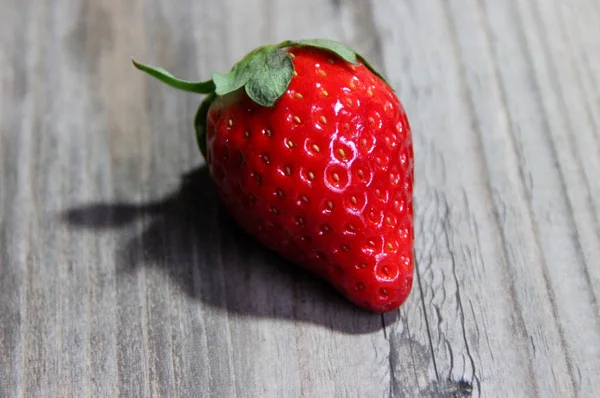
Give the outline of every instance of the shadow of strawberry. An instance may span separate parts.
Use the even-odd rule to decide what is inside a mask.
[[[175,281],[186,294],[207,304],[239,315],[266,318],[280,318],[320,325],[343,333],[354,334],[374,332],[382,328],[382,320],[393,322],[395,314],[382,315],[367,312],[351,304],[326,283],[263,247],[241,230],[229,216],[219,200],[207,168],[200,167],[183,176],[178,190],[161,200],[138,205],[125,203],[93,204],[67,210],[61,217],[72,226],[93,229],[120,228],[142,219],[143,230],[120,246],[119,261],[119,272],[132,272],[140,266],[159,267]]]

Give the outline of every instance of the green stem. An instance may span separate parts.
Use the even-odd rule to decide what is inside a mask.
[[[141,64],[132,59],[133,65],[138,69],[145,72],[166,84],[174,88],[189,92],[201,94],[209,94],[215,91],[215,83],[211,80],[203,82],[194,82],[182,80],[175,77],[167,71],[159,67],[155,67],[147,65]]]

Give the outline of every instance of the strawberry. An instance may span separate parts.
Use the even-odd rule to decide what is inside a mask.
[[[413,151],[410,127],[403,106],[384,78],[362,57],[341,43],[323,39],[284,42],[255,49],[225,74],[214,73],[210,81],[191,82],[178,79],[162,69],[133,62],[137,68],[176,88],[207,95],[197,111],[195,122],[198,143],[223,202],[239,225],[264,245],[329,282],[350,301],[368,310],[383,313],[397,308],[408,298],[413,282]]]

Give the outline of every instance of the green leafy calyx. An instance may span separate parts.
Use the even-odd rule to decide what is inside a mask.
[[[293,75],[293,63],[288,54],[279,47],[271,46],[264,46],[250,53],[238,63],[234,65],[230,72],[226,74],[214,73],[212,78],[215,85],[215,92],[219,97],[235,91],[243,87],[250,98],[260,106],[271,107],[285,93]]]
[[[254,50],[233,66],[228,73],[212,73],[212,80],[196,82],[183,80],[175,77],[167,71],[159,67],[141,64],[132,59],[135,67],[147,73],[172,87],[189,92],[203,94],[214,94],[218,98],[243,88],[249,97],[259,105],[267,107],[272,107],[286,91],[293,75],[294,68],[292,60],[288,53],[283,50],[289,47],[310,47],[328,51],[342,59],[354,65],[362,63],[385,82],[384,77],[375,70],[364,58],[342,43],[328,39],[306,39],[308,40],[285,41],[278,44],[260,47]]]

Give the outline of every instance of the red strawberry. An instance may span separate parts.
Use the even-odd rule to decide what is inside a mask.
[[[411,291],[413,276],[413,151],[409,124],[401,103],[387,83],[364,59],[342,44],[333,41],[317,39],[282,43],[257,49],[233,67],[229,75],[214,74],[211,81],[195,83],[178,80],[164,70],[134,63],[140,69],[177,88],[208,95],[199,108],[195,122],[200,146],[220,195],[233,217],[248,232],[269,248],[327,280],[352,302],[367,309],[380,312],[396,309],[405,301]]]

